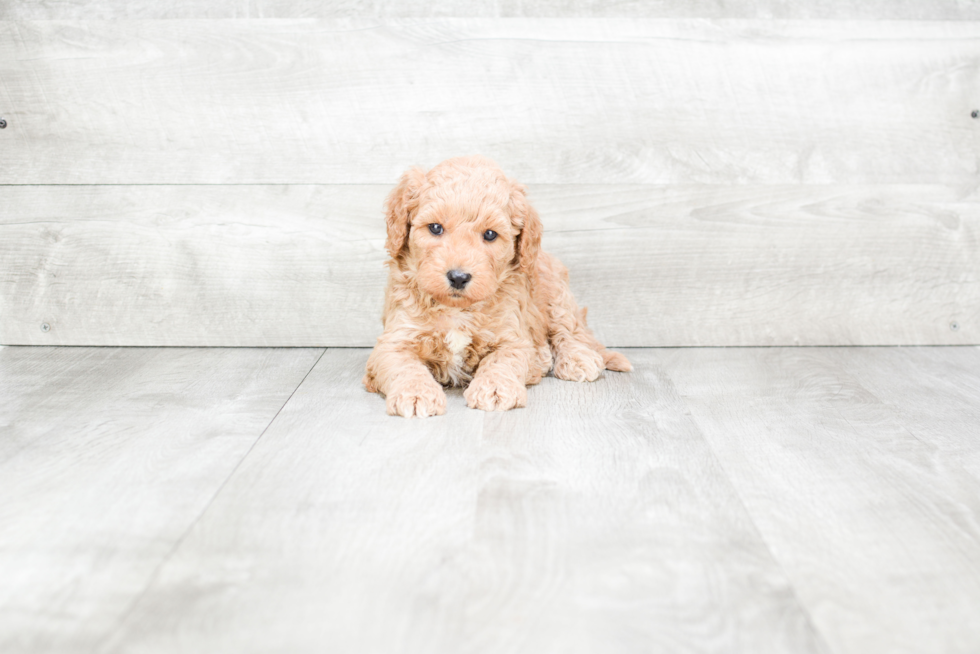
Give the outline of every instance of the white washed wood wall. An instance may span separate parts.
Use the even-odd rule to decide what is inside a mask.
[[[527,185],[546,225],[545,247],[565,260],[597,334],[612,345],[933,344],[980,343],[980,121],[970,114],[980,107],[980,3],[852,1],[662,2],[333,2],[226,0],[211,3],[8,0],[0,4],[0,142],[0,344],[369,346],[378,332],[384,277],[381,202],[403,168],[469,152],[487,154]]]

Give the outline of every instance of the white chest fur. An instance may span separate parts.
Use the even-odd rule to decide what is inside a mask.
[[[454,358],[459,358],[471,342],[471,337],[467,334],[456,329],[450,329],[445,336],[445,341],[447,346],[453,354]]]
[[[453,356],[449,366],[448,373],[454,385],[458,385],[462,381],[470,380],[470,373],[464,369],[464,353],[472,341],[471,336],[466,332],[454,328],[447,331],[445,337],[445,343]]]

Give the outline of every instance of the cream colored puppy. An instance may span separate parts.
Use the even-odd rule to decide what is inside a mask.
[[[524,187],[508,178],[494,163],[480,156],[452,158],[425,172],[417,168],[408,170],[386,200],[387,242],[389,274],[383,317],[384,330],[368,360],[364,384],[368,391],[385,394],[388,414],[423,417],[444,414],[447,400],[442,386],[467,386],[464,395],[470,407],[489,411],[526,406],[527,386],[536,383],[553,368],[556,378],[574,381],[595,381],[603,370],[630,371],[631,365],[622,354],[605,350],[586,325],[586,311],[579,308],[569,289],[567,270],[560,262],[540,249],[542,226],[536,211],[527,202]]]

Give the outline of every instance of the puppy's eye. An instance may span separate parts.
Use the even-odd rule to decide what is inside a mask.
[[[442,224],[433,223],[428,225],[429,230],[432,234],[437,236],[442,234],[444,230]]]
[[[493,241],[497,238],[498,234],[492,230],[486,230],[483,235],[484,239],[489,242]]]

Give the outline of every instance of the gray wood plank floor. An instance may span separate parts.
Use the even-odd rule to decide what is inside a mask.
[[[976,652],[980,641],[980,347],[632,349],[633,374],[609,374],[590,385],[548,379],[530,390],[528,409],[488,415],[467,408],[460,392],[450,392],[447,416],[421,421],[387,417],[382,399],[359,386],[367,349],[0,348],[0,652],[855,652]]]

